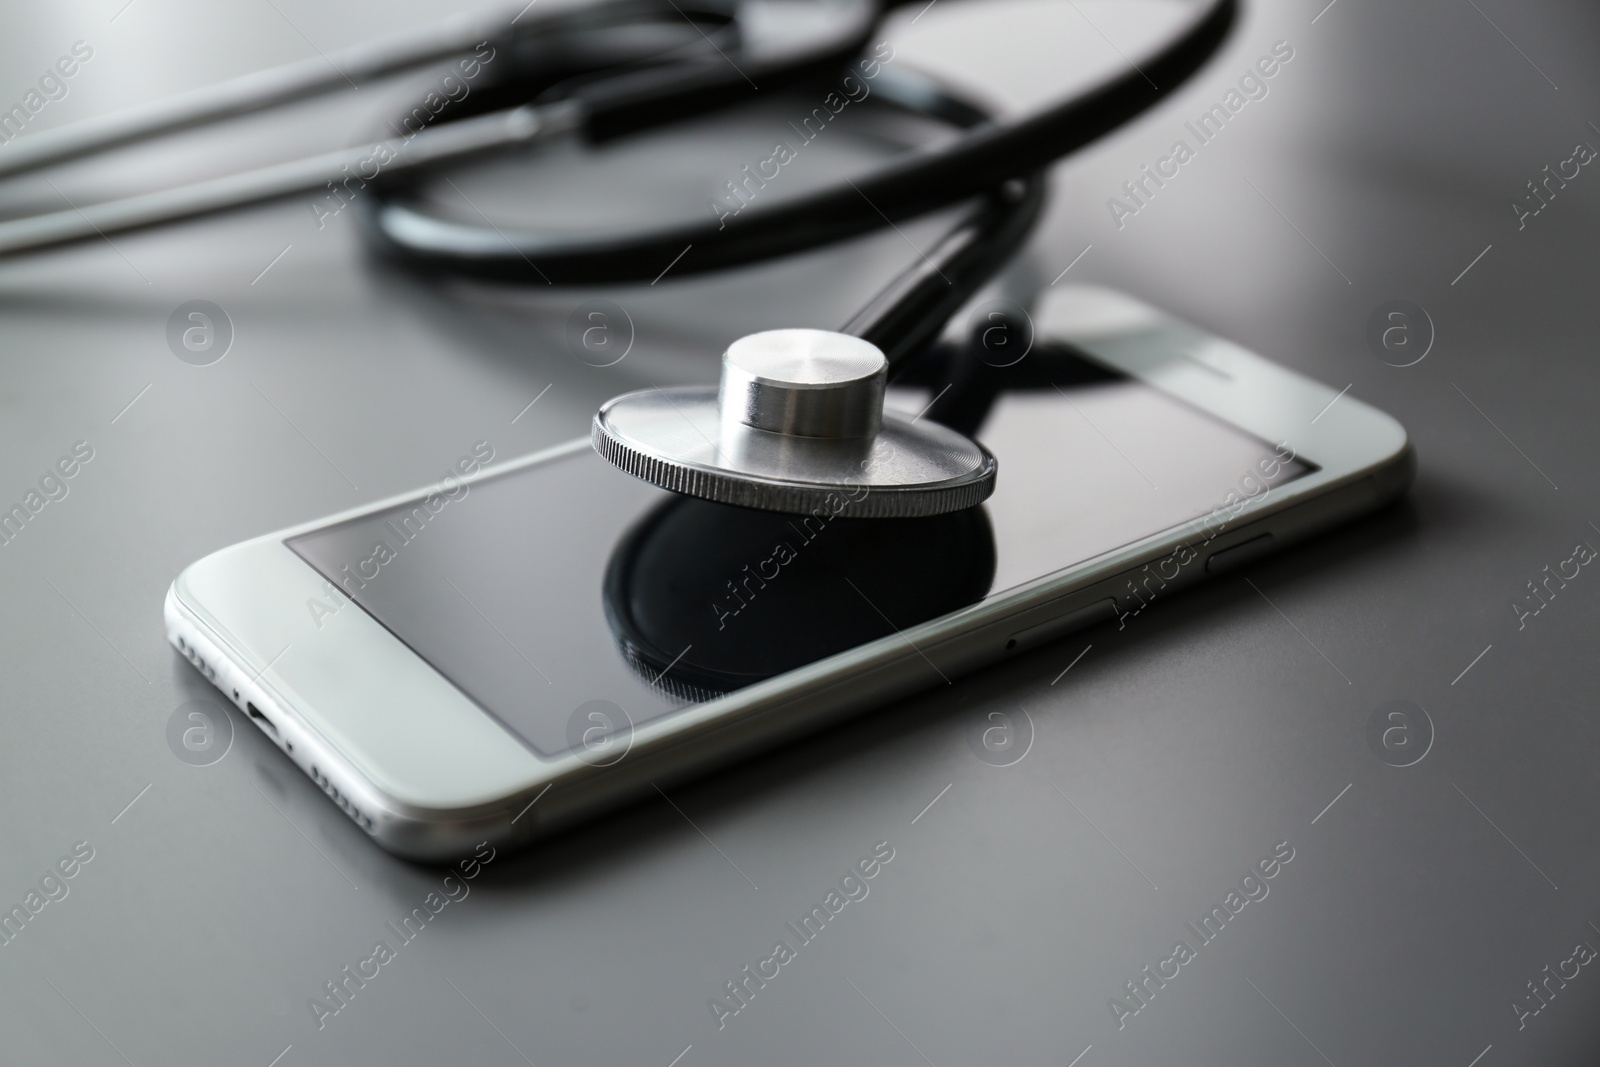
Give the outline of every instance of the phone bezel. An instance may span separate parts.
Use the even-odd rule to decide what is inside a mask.
[[[193,659],[204,655],[214,682],[242,708],[253,701],[273,725],[269,735],[384,846],[412,856],[445,856],[487,837],[512,844],[753,745],[771,742],[862,706],[940,680],[936,673],[968,669],[1004,654],[1006,632],[1046,629],[1052,621],[1088,614],[1108,596],[1107,581],[1172,552],[1194,529],[1189,521],[993,595],[972,606],[705,703],[688,706],[636,727],[627,757],[614,766],[594,767],[574,753],[542,758],[357,605],[340,594],[284,543],[295,536],[422,498],[421,489],[230,546],[191,565],[176,578],[166,600],[169,638]],[[1285,516],[1315,501],[1347,498],[1321,524],[1377,505],[1389,490],[1340,494],[1409,461],[1409,443],[1400,424],[1378,410],[1119,293],[1090,286],[1052,290],[1036,311],[1036,331],[1068,339],[1089,356],[1266,441],[1285,441],[1318,469],[1241,504],[1215,548],[1224,548],[1273,525],[1282,533],[1295,527]],[[589,447],[579,440],[480,471],[468,483],[555,460]],[[310,608],[312,600],[339,606],[332,615]]]

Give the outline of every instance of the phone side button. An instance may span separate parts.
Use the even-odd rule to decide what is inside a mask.
[[[1116,616],[1116,601],[1112,598],[1106,598],[1045,622],[1014,633],[1008,639],[1005,645],[1006,652],[1022,651],[1045,643],[1055,637],[1111,619]]]
[[[1271,533],[1264,533],[1240,544],[1215,552],[1208,557],[1205,567],[1206,574],[1215,575],[1235,569],[1271,552],[1275,548],[1274,538]]]

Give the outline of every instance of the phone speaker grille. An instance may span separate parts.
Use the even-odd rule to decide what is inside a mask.
[[[340,792],[326,776],[322,774],[316,764],[309,767],[311,777],[325,793],[363,829],[369,832],[373,831],[374,825],[372,818],[359,810],[356,805]]]

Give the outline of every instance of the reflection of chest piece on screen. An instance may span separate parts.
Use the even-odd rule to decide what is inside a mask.
[[[642,390],[617,397],[603,405],[594,417],[591,437],[596,451],[624,471],[666,489],[715,502],[804,515],[819,507],[861,518],[929,516],[972,507],[993,494],[997,461],[982,445],[946,427],[883,410],[888,361],[875,345],[859,338],[823,330],[785,328],[748,335],[731,344],[724,355],[719,389],[696,386]]]

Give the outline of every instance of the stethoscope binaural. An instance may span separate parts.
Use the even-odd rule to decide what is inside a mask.
[[[1044,167],[1129,120],[1181,85],[1220,47],[1237,16],[1238,0],[1208,0],[1161,51],[1083,94],[1005,123],[928,78],[885,68],[875,82],[873,100],[951,125],[960,135],[938,150],[908,152],[863,178],[741,211],[737,216],[615,234],[571,235],[443,218],[428,211],[418,194],[429,174],[448,164],[572,135],[596,144],[749,101],[754,87],[825,85],[863,52],[894,0],[601,0],[585,5],[526,7],[505,21],[468,20],[255,74],[133,110],[19,138],[0,148],[0,178],[26,173],[164,134],[191,129],[461,56],[488,41],[497,58],[485,90],[364,145],[133,197],[0,222],[0,256],[43,250],[322,189],[378,157],[385,162],[360,183],[363,227],[377,252],[418,273],[540,285],[649,282],[671,261],[673,277],[725,269],[837,242],[968,200],[976,201],[937,247],[895,279],[840,331],[776,330],[745,337],[728,348],[718,389],[654,390],[617,397],[596,414],[592,434],[597,451],[624,470],[676,492],[741,506],[804,513],[850,492],[853,516],[926,516],[973,506],[992,492],[996,463],[982,446],[951,429],[886,413],[881,402],[886,378],[938,336],[948,319],[999,270],[1026,238],[1042,207]]]

